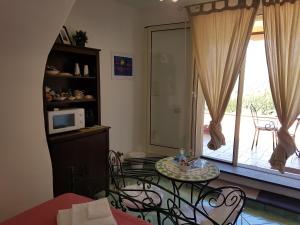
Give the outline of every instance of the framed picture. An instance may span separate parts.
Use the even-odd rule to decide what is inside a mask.
[[[115,79],[132,79],[134,75],[134,60],[133,56],[129,54],[117,53],[112,53],[112,78]]]
[[[67,29],[64,25],[63,27],[60,31],[59,36],[61,40],[61,41],[63,44],[67,44],[71,45],[72,44],[68,33],[67,30]]]

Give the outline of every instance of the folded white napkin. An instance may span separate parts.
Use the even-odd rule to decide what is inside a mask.
[[[74,204],[72,207],[72,225],[117,225],[117,224],[111,212],[107,199],[101,199],[94,202],[85,203],[81,204]],[[90,214],[90,219],[89,217]]]
[[[72,225],[83,225],[84,223],[87,219],[87,203],[82,203],[84,204],[73,204],[72,207]]]
[[[72,210],[70,209],[66,209],[64,210],[59,210],[57,216],[57,225],[72,225]]]
[[[94,219],[101,218],[105,217],[112,216],[109,203],[108,202],[107,198],[103,198],[98,200],[90,202],[89,203],[87,208],[88,212],[88,219]]]

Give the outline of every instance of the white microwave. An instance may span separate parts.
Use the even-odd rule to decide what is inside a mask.
[[[60,110],[48,111],[48,128],[49,134],[53,134],[70,131],[77,130],[85,127],[85,116],[84,109],[82,108],[73,108],[71,109],[64,109]]]

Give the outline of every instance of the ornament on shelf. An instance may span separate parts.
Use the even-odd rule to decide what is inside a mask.
[[[79,63],[75,63],[74,74],[76,76],[81,76],[80,70]]]

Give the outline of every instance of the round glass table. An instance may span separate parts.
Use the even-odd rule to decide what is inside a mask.
[[[202,195],[205,188],[211,180],[217,179],[220,174],[219,168],[214,164],[203,159],[196,159],[193,166],[185,171],[181,170],[178,164],[174,159],[174,157],[168,157],[160,160],[156,162],[155,167],[158,172],[163,176],[170,180],[172,183],[174,193],[180,195],[180,190],[185,183],[191,184],[191,202],[193,202],[194,188],[196,187],[198,190],[198,199]]]

